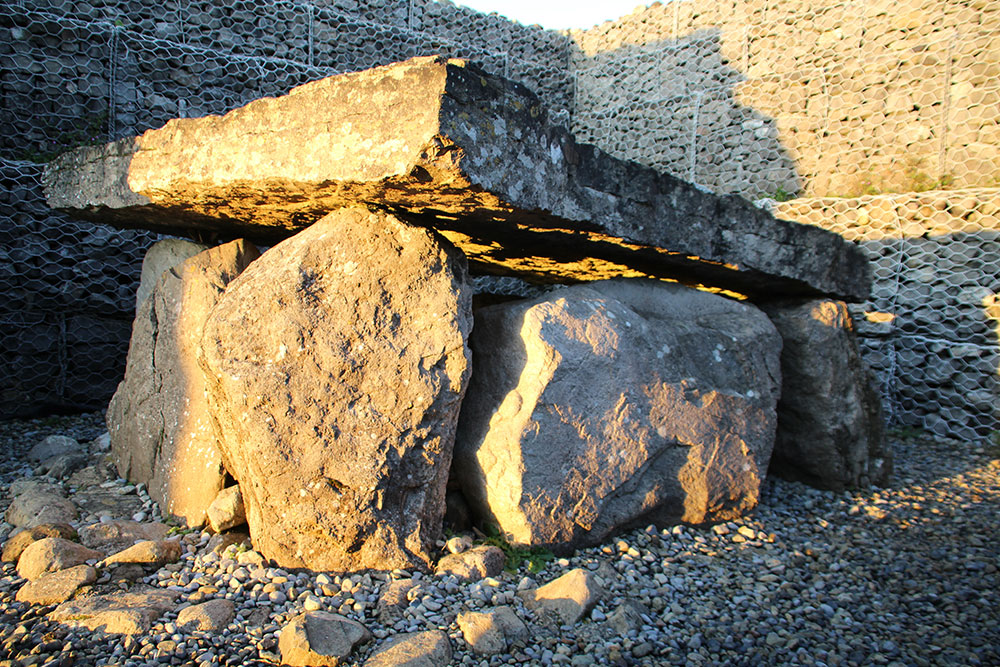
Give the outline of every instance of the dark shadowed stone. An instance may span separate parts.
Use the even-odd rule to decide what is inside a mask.
[[[328,570],[428,568],[431,550],[442,529],[445,490],[459,408],[469,373],[469,353],[464,341],[472,327],[471,296],[463,257],[429,231],[404,224],[389,214],[344,208],[267,251],[228,287],[205,326],[202,362],[210,378],[208,389],[226,466],[239,483],[254,547],[281,566]]]
[[[617,277],[674,277],[749,293],[828,294],[856,301],[867,297],[871,273],[861,249],[820,228],[779,220],[737,196],[717,196],[644,166],[615,159],[595,147],[578,144],[564,128],[550,123],[537,97],[519,84],[488,74],[463,61],[426,57],[365,71],[340,75],[303,85],[285,96],[255,101],[222,117],[171,120],[165,127],[105,146],[78,149],[50,163],[45,174],[48,203],[71,214],[113,224],[162,230],[209,229],[270,243],[304,228],[338,206],[362,204],[386,207],[444,234],[481,268],[546,282]]]
[[[149,493],[165,513],[183,518],[191,526],[204,525],[207,509],[224,485],[225,474],[206,402],[204,375],[195,358],[205,322],[227,285],[259,255],[255,247],[243,241],[235,241],[202,252],[163,272],[150,296],[139,307],[130,344],[125,377],[110,404],[107,415],[112,451],[119,473],[131,481],[147,484]]]
[[[862,360],[851,318],[844,302],[820,300],[795,300],[762,305],[783,338],[781,357],[783,384],[778,409],[778,427],[770,469],[777,475],[833,490],[887,484],[892,468],[892,452],[885,438],[881,400],[874,375]]]

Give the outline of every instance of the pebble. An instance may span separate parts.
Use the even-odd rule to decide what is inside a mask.
[[[994,539],[1000,524],[1000,462],[987,451],[974,453],[960,443],[910,439],[897,441],[898,476],[890,488],[833,493],[775,479],[766,482],[760,506],[749,516],[712,527],[649,527],[613,537],[601,545],[548,563],[540,573],[506,572],[474,584],[407,571],[356,573],[293,573],[269,566],[258,553],[234,546],[219,554],[205,552],[208,534],[184,534],[185,554],[178,563],[144,577],[146,584],[180,591],[183,603],[225,597],[234,602],[237,617],[218,637],[176,625],[176,610],[158,619],[147,633],[127,640],[97,632],[72,633],[48,621],[43,610],[13,600],[21,582],[11,564],[0,569],[0,654],[24,664],[115,664],[121,667],[277,663],[278,632],[291,618],[305,610],[327,609],[364,623],[378,641],[404,631],[443,630],[453,638],[454,664],[595,665],[728,664],[1000,665],[1000,552]],[[517,593],[540,586],[577,567],[593,572],[605,585],[605,595],[587,619],[570,626],[552,627],[526,608]],[[28,472],[19,457],[44,435],[65,434],[87,442],[103,430],[100,414],[47,421],[16,421],[0,424],[0,446],[10,453],[0,464],[0,483],[5,487]],[[508,604],[528,625],[531,639],[508,646],[510,653],[485,662],[463,642],[455,618],[463,610],[487,611],[498,604]],[[400,617],[376,614],[380,592],[395,578],[417,582]],[[612,629],[609,616],[627,600],[641,612],[624,636]],[[157,516],[144,487],[130,487],[144,503],[142,514]],[[361,665],[370,647],[351,658]],[[130,489],[121,479],[106,488]]]

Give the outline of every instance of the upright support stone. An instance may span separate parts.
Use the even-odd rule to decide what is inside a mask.
[[[134,482],[147,484],[151,496],[165,512],[182,518],[192,527],[205,523],[207,509],[224,485],[225,476],[215,434],[207,408],[205,379],[196,357],[206,319],[230,281],[242,271],[260,254],[254,246],[241,240],[206,250],[163,272],[150,296],[139,306],[129,350],[125,377],[110,403],[107,415],[112,453],[120,474]]]
[[[220,117],[173,120],[160,129],[104,146],[78,149],[50,163],[45,176],[49,204],[74,215],[122,226],[161,230],[204,229],[272,242],[302,229],[336,208],[359,203],[391,209],[411,222],[440,231],[485,272],[521,275],[541,283],[646,276],[675,278],[745,293],[813,295],[828,294],[859,301],[868,295],[870,275],[867,259],[857,247],[821,228],[779,220],[737,196],[717,196],[638,164],[619,160],[592,146],[578,144],[564,128],[550,123],[537,97],[524,87],[457,60],[427,57],[304,84],[283,97],[262,99]]]
[[[781,358],[783,384],[778,409],[778,427],[771,468],[777,475],[803,481],[818,487],[837,490],[887,483],[892,469],[892,452],[885,438],[881,403],[874,376],[861,357],[851,318],[844,303],[824,300],[792,300],[762,305],[783,338]]]
[[[442,526],[446,485],[458,415],[470,368],[466,339],[472,327],[471,298],[464,257],[431,232],[405,224],[392,215],[353,208],[336,212],[269,250],[231,285],[206,324],[200,361],[210,375],[209,398],[219,429],[226,467],[239,482],[255,549],[284,567],[307,567],[318,570],[426,568]]]

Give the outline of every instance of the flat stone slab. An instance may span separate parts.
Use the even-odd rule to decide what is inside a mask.
[[[518,275],[539,283],[593,280],[622,276],[669,278],[751,294],[829,295],[849,301],[863,300],[869,293],[871,271],[859,248],[821,228],[776,219],[738,196],[717,196],[638,164],[615,159],[593,146],[577,144],[570,132],[550,123],[537,97],[523,86],[485,73],[466,62],[434,56],[307,83],[278,98],[262,98],[221,117],[171,120],[162,128],[103,146],[79,148],[58,158],[45,171],[46,192],[50,206],[76,216],[122,227],[246,237],[267,246],[308,226],[336,208],[361,204],[387,209],[410,222],[435,229],[461,248],[479,272]]]

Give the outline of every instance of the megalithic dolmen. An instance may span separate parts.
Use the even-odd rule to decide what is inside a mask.
[[[578,143],[565,128],[551,123],[537,96],[519,84],[488,74],[467,62],[434,56],[332,77],[302,85],[282,97],[261,99],[221,116],[171,120],[164,127],[102,146],[79,148],[55,159],[47,168],[45,182],[49,204],[74,216],[127,228],[142,228],[177,234],[213,233],[224,238],[242,237],[267,245],[298,232],[336,208],[359,204],[392,212],[410,223],[436,230],[466,253],[473,270],[547,283],[647,276],[724,289],[752,296],[824,295],[849,301],[863,301],[869,294],[872,272],[861,249],[828,230],[778,219],[737,196],[718,196],[651,168],[612,157],[596,147]]]

